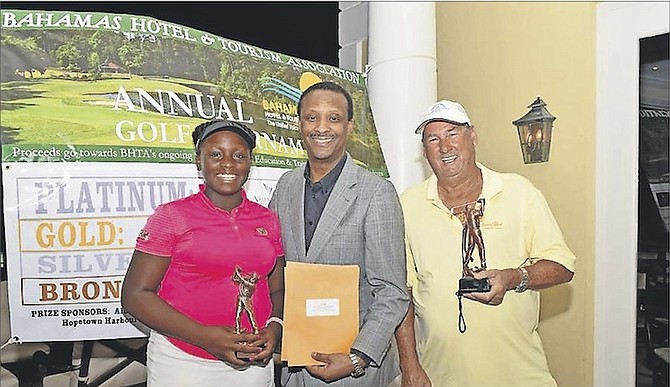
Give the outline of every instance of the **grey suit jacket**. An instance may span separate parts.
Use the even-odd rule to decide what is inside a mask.
[[[329,197],[314,234],[308,254],[305,249],[304,212],[304,165],[281,176],[268,206],[277,212],[280,220],[286,260],[322,264],[358,265],[360,269],[359,286],[359,313],[360,331],[352,347],[369,356],[373,361],[362,378],[346,377],[327,385],[332,386],[386,386],[399,372],[397,352],[395,346],[389,351],[396,327],[400,324],[407,310],[409,301],[406,285],[406,273],[403,216],[396,191],[391,183],[356,165],[351,157],[347,155],[347,161]],[[296,372],[290,372],[284,367],[282,378],[283,383],[288,378],[288,386],[325,386],[324,382],[311,376],[307,371],[301,368]]]

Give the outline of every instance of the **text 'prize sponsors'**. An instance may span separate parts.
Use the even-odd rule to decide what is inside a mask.
[[[65,308],[44,308],[31,311],[31,318],[43,319],[46,318],[59,318],[63,327],[70,327],[74,328],[91,325],[114,325],[132,323],[138,322],[134,317],[127,315],[122,307],[108,307],[87,307]]]

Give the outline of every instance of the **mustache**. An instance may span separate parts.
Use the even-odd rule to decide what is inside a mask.
[[[333,134],[319,133],[313,133],[308,136],[311,139],[329,139],[337,137]]]

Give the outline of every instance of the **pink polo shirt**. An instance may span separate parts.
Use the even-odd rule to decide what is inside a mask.
[[[246,193],[242,191],[242,203],[230,212],[215,207],[203,192],[206,185],[202,184],[199,193],[158,206],[154,214],[149,217],[145,226],[137,239],[136,249],[149,254],[165,257],[171,261],[157,294],[173,307],[201,324],[234,326],[238,286],[232,279],[235,267],[239,265],[244,275],[254,272],[260,276],[252,301],[257,322],[260,327],[264,326],[272,311],[268,280],[268,276],[275,264],[277,257],[284,254],[278,218],[275,213],[259,204],[247,199]],[[175,338],[167,337],[173,344],[188,353],[205,359],[217,359],[213,355],[201,348]],[[251,332],[251,326],[245,312],[241,324]]]

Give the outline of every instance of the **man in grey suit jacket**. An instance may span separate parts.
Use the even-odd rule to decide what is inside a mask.
[[[305,90],[298,105],[298,111],[301,135],[308,154],[308,164],[285,174],[279,180],[269,206],[279,214],[286,260],[322,264],[356,265],[360,267],[359,290],[359,333],[349,353],[316,353],[311,356],[325,365],[283,370],[282,383],[290,386],[385,386],[399,374],[397,350],[390,345],[395,330],[407,312],[409,301],[406,285],[406,274],[403,218],[397,194],[391,183],[356,165],[345,149],[347,138],[353,128],[353,110],[351,96],[341,87],[331,82],[320,82]]]

